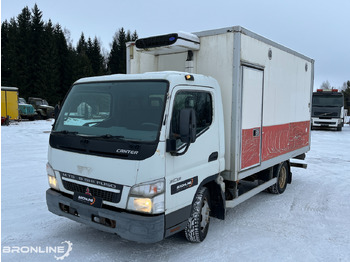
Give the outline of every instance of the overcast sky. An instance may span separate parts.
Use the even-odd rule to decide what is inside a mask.
[[[61,0],[57,1],[43,0],[1,0],[1,21],[15,17],[27,6],[32,9],[35,3],[42,12],[44,21],[51,19],[54,24],[58,23],[70,31],[72,41],[75,46],[83,31],[86,38],[96,36],[108,52],[114,35],[121,27],[132,32],[136,30],[139,37],[143,37],[180,31],[195,32],[232,26],[239,25],[296,51],[315,60],[315,88],[319,87],[323,81],[328,80],[333,87],[341,87],[343,83],[350,79],[350,0],[344,0],[219,0],[181,0],[167,1],[145,0],[118,0]]]

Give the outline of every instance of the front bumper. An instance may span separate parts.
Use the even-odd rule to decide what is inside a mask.
[[[165,221],[164,214],[155,216],[145,216],[124,212],[113,211],[105,208],[98,208],[77,202],[70,198],[52,189],[48,189],[46,192],[46,200],[49,211],[57,215],[63,216],[73,220],[90,226],[99,230],[117,234],[124,239],[142,243],[154,243],[164,239],[164,235]]]
[[[333,127],[335,128],[341,125],[341,119],[325,119],[313,118],[312,121],[312,126],[315,127]]]

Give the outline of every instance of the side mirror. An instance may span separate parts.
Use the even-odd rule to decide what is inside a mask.
[[[190,108],[185,108],[180,111],[180,117],[179,121],[180,129],[180,138],[181,142],[188,144],[193,143],[196,141],[196,115],[194,109]]]
[[[174,138],[167,139],[166,143],[166,152],[170,152],[171,154],[175,156],[179,156],[184,155],[187,151],[191,143],[194,143],[196,140],[196,115],[194,109],[190,108],[185,108],[180,111],[179,122],[179,126],[180,138],[181,142],[186,144],[185,148],[182,152],[178,152],[176,144],[176,139]]]

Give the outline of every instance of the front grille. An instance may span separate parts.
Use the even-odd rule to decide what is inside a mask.
[[[318,111],[314,111],[313,116],[318,117],[324,117],[325,119],[335,117],[339,117],[339,113],[337,112],[330,112]]]
[[[88,186],[90,194],[95,197],[98,197],[103,199],[103,200],[115,203],[119,203],[119,202],[121,198],[121,194],[122,190],[120,190],[120,193],[110,192],[112,191],[107,191]],[[81,193],[86,193],[87,186],[82,185],[68,181],[62,179],[62,182],[65,189],[71,191]]]

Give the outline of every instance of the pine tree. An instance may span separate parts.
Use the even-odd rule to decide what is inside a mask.
[[[138,39],[138,35],[136,31],[137,30],[135,30],[131,37],[131,41],[136,41]]]
[[[87,54],[88,52],[88,44],[85,40],[84,34],[82,33],[78,43],[77,46],[77,52],[76,59],[74,59],[74,65],[73,69],[75,73],[75,79],[78,79],[82,77],[91,76],[93,75],[93,72],[90,60]]]
[[[78,42],[76,50],[78,54],[85,54],[87,49],[87,42],[86,44],[84,33],[82,33],[80,38]]]
[[[15,19],[16,18],[12,18],[8,24],[7,28],[3,31],[1,31],[2,35],[2,53],[1,51],[2,57],[2,84],[3,82],[3,78],[6,83],[3,85],[12,86],[18,86],[19,77],[17,73],[19,69],[20,64],[18,63],[19,53],[19,34],[18,25]],[[3,33],[6,33],[6,37],[3,38]],[[3,70],[4,67],[4,72]]]
[[[108,71],[112,74],[120,73],[125,74],[126,72],[126,39],[126,34],[123,27],[114,35],[111,51],[108,60]]]
[[[11,83],[11,69],[13,66],[11,63],[12,59],[10,58],[14,55],[9,53],[12,51],[13,52],[14,50],[10,48],[13,47],[11,44],[12,43],[11,38],[11,27],[10,23],[6,20],[2,23],[1,28],[1,85],[4,86],[9,86],[9,83]]]
[[[118,66],[117,73],[120,73],[125,74],[126,72],[126,34],[123,27],[119,30],[118,39],[118,50],[117,55],[119,62]]]
[[[107,60],[107,63],[108,73],[114,74],[119,73],[125,74],[126,72],[126,43],[130,41],[135,41],[138,37],[136,31],[131,35],[129,29],[127,33],[126,34],[123,27],[115,33],[111,46],[111,50]]]
[[[95,37],[93,43],[92,54],[93,68],[95,75],[103,75],[105,72],[103,64],[104,59],[101,53],[101,47],[97,37]]]
[[[32,81],[31,74],[31,50],[27,47],[31,46],[31,14],[29,9],[30,8],[26,7],[22,9],[22,13],[17,16],[18,32],[15,43],[14,43],[16,50],[15,49],[16,56],[12,59],[16,59],[16,65],[12,72],[14,77],[18,77],[17,81],[14,82],[13,85],[18,87],[20,93],[26,97],[31,94]]]
[[[35,4],[32,10],[31,22],[30,43],[26,48],[29,49],[28,53],[30,52],[28,59],[30,61],[29,68],[31,75],[31,82],[30,87],[31,93],[37,95],[35,96],[43,97],[47,96],[48,92],[48,88],[47,84],[44,79],[43,65],[45,62],[44,54],[47,52],[50,52],[50,50],[45,50],[53,47],[43,44],[44,40],[44,23],[42,20],[42,13],[39,9],[37,5]]]
[[[71,84],[77,79],[73,79],[72,64],[70,58],[70,52],[66,38],[64,33],[61,28],[61,27],[58,23],[54,29],[53,33],[58,57],[56,66],[58,71],[59,81],[57,84],[58,95],[58,99],[56,99],[55,103],[63,99]]]
[[[119,47],[118,42],[118,34],[116,33],[113,38],[113,41],[111,46],[111,50],[109,55],[107,64],[108,72],[108,73],[112,74],[116,74],[118,72],[119,64],[118,51]]]
[[[128,30],[126,36],[126,42],[132,41],[131,40],[131,34],[130,30]]]
[[[93,48],[93,43],[90,37],[89,36],[87,43],[86,54],[87,56],[90,60],[91,62],[92,58]]]
[[[54,103],[58,94],[59,80],[59,75],[57,62],[59,58],[58,51],[57,53],[57,48],[54,37],[54,28],[50,19],[49,21],[44,27],[42,46],[43,46],[41,56],[42,56],[42,60],[40,64],[41,68],[40,69],[42,75],[41,80],[42,86],[40,92],[39,96],[47,99],[50,104]]]

